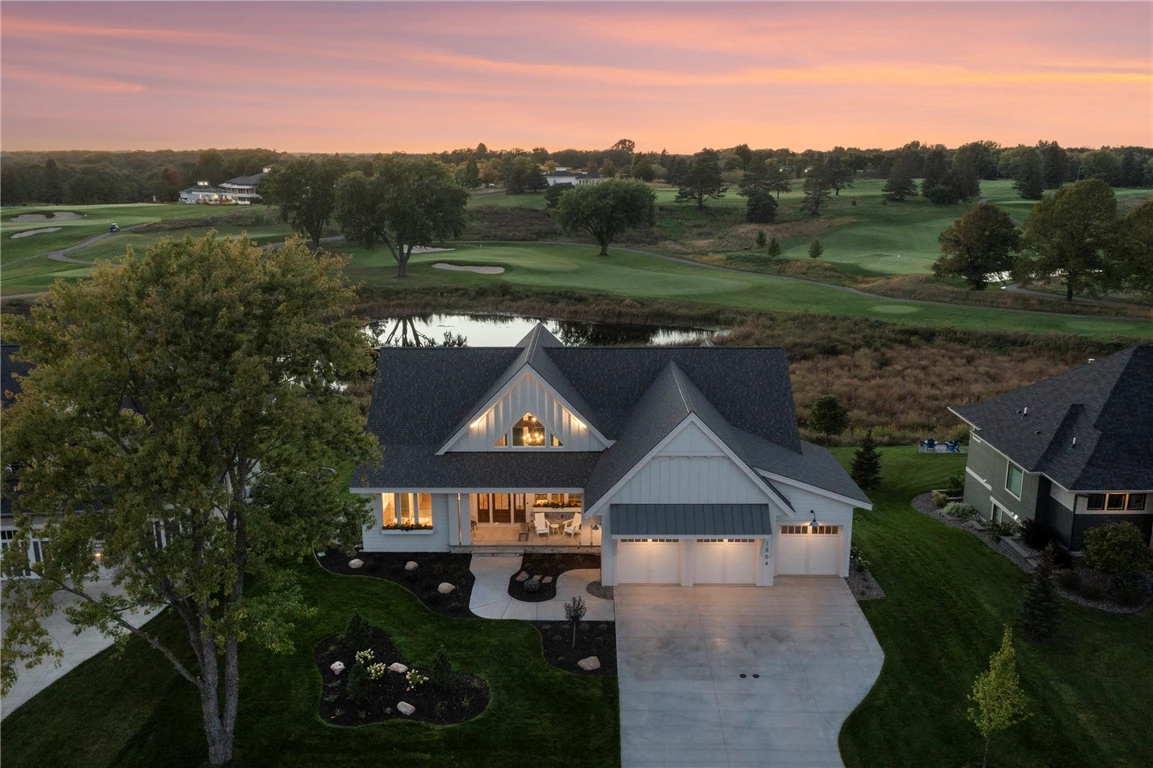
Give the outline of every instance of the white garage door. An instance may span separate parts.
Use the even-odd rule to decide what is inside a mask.
[[[743,540],[697,540],[694,544],[694,561],[693,582],[701,584],[754,584],[758,557],[758,541],[751,539]]]
[[[808,525],[789,525],[781,527],[777,556],[777,574],[782,575],[836,575],[840,574],[842,527],[823,525],[813,528]]]
[[[616,566],[618,583],[680,584],[680,541],[663,539],[646,540],[622,539],[617,542],[617,561]]]

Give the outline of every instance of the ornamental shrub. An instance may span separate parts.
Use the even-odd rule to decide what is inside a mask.
[[[522,589],[527,593],[535,593],[539,591],[541,587],[541,581],[539,580],[530,578],[522,583]]]
[[[987,530],[995,543],[999,543],[1001,539],[1013,536],[1019,531],[1019,527],[1016,523],[1009,521],[990,521],[987,525]]]
[[[948,502],[948,493],[938,490],[931,492],[931,500],[935,507],[940,508],[944,507]]]
[[[1054,542],[1055,535],[1049,527],[1033,519],[1026,519],[1022,525],[1022,540],[1026,546],[1039,551],[1043,550]]]
[[[369,644],[370,625],[357,613],[354,613],[350,619],[342,636],[342,640],[347,648],[362,648]]]
[[[944,507],[943,512],[949,516],[961,520],[974,520],[977,516],[977,512],[976,508],[969,504],[962,502],[951,502]]]
[[[447,655],[445,648],[442,645],[438,650],[430,666],[428,678],[431,685],[435,688],[442,691],[448,689],[452,682],[454,670],[452,664]]]
[[[1147,569],[1153,554],[1147,546],[1139,529],[1128,521],[1109,522],[1093,528],[1085,532],[1085,559],[1088,566],[1100,572],[1116,574],[1127,573],[1138,573]]]
[[[371,689],[371,680],[368,670],[363,664],[357,663],[352,668],[349,673],[346,692],[350,702],[357,703],[363,703],[367,698]]]
[[[964,492],[964,475],[957,474],[949,477],[946,483],[945,488],[946,493],[950,496],[961,496]]]

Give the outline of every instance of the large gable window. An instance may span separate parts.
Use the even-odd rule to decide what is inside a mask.
[[[526,413],[523,418],[512,427],[512,446],[532,447],[545,446],[545,428],[531,413]]]

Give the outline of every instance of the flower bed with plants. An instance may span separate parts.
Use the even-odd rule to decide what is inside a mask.
[[[542,602],[553,599],[556,595],[556,580],[565,571],[583,569],[599,569],[601,564],[600,554],[534,553],[527,552],[523,555],[521,568],[509,578],[508,594],[515,599],[525,602]],[[519,578],[523,572],[527,577]]]
[[[383,553],[359,552],[354,557],[362,562],[361,568],[353,568],[349,556],[336,549],[331,549],[317,559],[326,570],[345,575],[368,576],[387,580],[405,587],[415,594],[429,609],[439,614],[459,618],[473,618],[469,604],[475,577],[469,567],[472,555],[426,552],[418,553]],[[454,587],[448,594],[440,593],[440,584],[449,583]],[[415,561],[416,568],[409,570],[407,565]]]
[[[319,711],[321,718],[334,725],[353,726],[388,720],[412,720],[442,725],[460,723],[476,717],[487,707],[491,697],[488,684],[480,677],[455,670],[442,647],[427,666],[414,667],[397,649],[387,633],[354,614],[343,634],[324,639],[316,647],[314,657],[323,680]]]

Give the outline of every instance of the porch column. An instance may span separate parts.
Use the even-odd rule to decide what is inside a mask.
[[[459,494],[447,495],[448,509],[447,513],[449,529],[448,540],[450,546],[455,546],[461,543],[460,528],[461,521],[460,516]]]
[[[458,494],[459,500],[460,540],[463,545],[471,545],[471,521],[470,494],[466,493]]]
[[[592,526],[592,520],[586,517],[582,517],[582,522],[580,532],[581,546],[591,546],[592,538],[592,534],[591,530]]]

